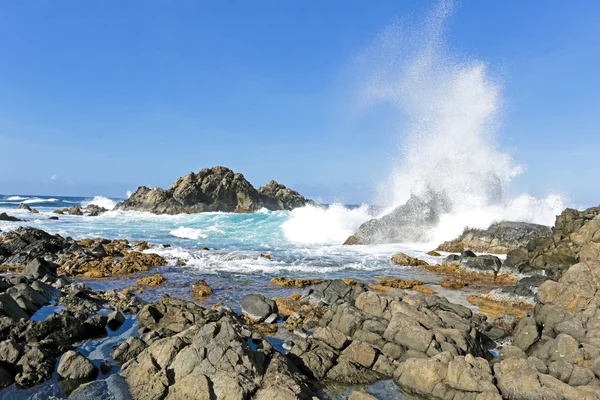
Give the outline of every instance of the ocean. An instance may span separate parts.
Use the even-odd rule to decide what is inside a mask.
[[[168,280],[158,288],[144,290],[141,296],[146,300],[153,300],[163,294],[191,299],[190,281],[203,278],[214,289],[214,294],[200,304],[207,305],[221,302],[237,309],[242,296],[249,293],[259,293],[269,296],[280,296],[293,292],[271,284],[270,279],[278,276],[316,278],[352,278],[367,283],[376,283],[374,276],[381,275],[421,280],[432,283],[432,288],[463,304],[468,304],[463,297],[436,285],[442,277],[418,268],[397,266],[390,261],[391,256],[400,251],[431,263],[441,262],[442,257],[433,257],[425,254],[434,248],[434,244],[402,244],[355,246],[342,246],[345,239],[357,230],[359,225],[375,215],[376,209],[366,206],[345,206],[337,204],[325,206],[310,206],[290,211],[273,211],[263,210],[250,214],[220,213],[216,212],[196,214],[165,215],[128,211],[110,211],[95,217],[60,215],[58,221],[49,219],[55,209],[93,203],[111,209],[120,199],[111,199],[99,196],[92,198],[77,197],[0,195],[0,211],[21,218],[27,222],[0,222],[0,230],[10,230],[22,225],[36,227],[51,233],[77,239],[97,237],[146,241],[152,246],[148,251],[156,253],[167,259],[169,265],[125,277],[82,280],[94,289],[122,288],[134,283],[139,277],[160,272]],[[17,209],[21,202],[39,210],[39,215]],[[260,256],[269,255],[270,259]]]

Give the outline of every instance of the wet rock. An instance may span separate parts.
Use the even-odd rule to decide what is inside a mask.
[[[69,351],[63,354],[58,364],[57,372],[60,377],[64,379],[75,380],[92,380],[96,378],[98,374],[98,368],[92,364],[89,360],[79,353],[74,351]]]
[[[208,296],[212,294],[213,293],[213,289],[203,280],[196,280],[191,282],[192,294],[193,297],[198,298],[203,298]]]
[[[137,286],[148,287],[154,287],[159,286],[163,283],[164,283],[166,279],[160,274],[156,274],[154,275],[145,277],[137,280],[135,285]]]
[[[112,331],[116,330],[125,322],[125,318],[121,312],[118,310],[114,311],[108,315],[107,325]]]
[[[428,263],[424,261],[409,256],[403,253],[398,253],[393,255],[391,259],[393,263],[394,263],[401,266],[413,266],[428,265]]]
[[[525,246],[533,239],[544,237],[549,237],[551,234],[551,229],[546,226],[535,224],[520,222],[503,221],[493,224],[485,230],[481,229],[467,229],[456,239],[442,243],[437,250],[451,252],[462,252],[467,249],[478,252],[497,254],[505,254],[521,246]]]
[[[276,285],[286,287],[298,288],[302,288],[319,284],[325,280],[321,279],[295,278],[275,277],[270,280],[270,282]]]
[[[17,222],[22,220],[13,216],[9,216],[7,213],[3,212],[4,213],[0,213],[0,221]]]
[[[11,385],[14,382],[14,378],[12,374],[3,367],[0,364],[0,389],[4,388]]]
[[[67,213],[70,215],[79,215],[77,216],[83,215],[83,212],[82,212],[80,207],[78,206],[74,206],[69,209],[68,209]]]
[[[277,312],[277,306],[273,300],[265,298],[264,296],[256,294],[250,294],[243,297],[240,303],[243,314],[252,321],[260,322],[265,320],[270,314]]]
[[[19,204],[18,209],[22,209],[26,210],[30,212],[32,211],[31,207],[24,203],[20,203],[22,204]]]
[[[439,213],[447,210],[448,206],[444,199],[439,198],[432,194],[431,198],[426,200],[420,197],[412,196],[405,204],[398,207],[388,214],[382,217],[373,219],[364,223],[359,227],[358,231],[347,239],[344,244],[348,245],[369,244],[394,243],[426,242],[429,238],[431,229],[437,225],[439,218]]]

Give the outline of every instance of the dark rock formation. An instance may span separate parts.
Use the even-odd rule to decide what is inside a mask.
[[[155,254],[135,251],[133,246],[126,240],[85,239],[77,241],[70,238],[66,239],[59,235],[52,235],[40,229],[27,227],[23,227],[0,235],[0,264],[25,267],[25,274],[42,278],[42,274],[48,274],[65,273],[69,275],[81,275],[91,277],[100,277],[116,275],[122,275],[145,270],[152,266],[166,265],[166,260]]]
[[[303,207],[310,202],[297,192],[273,180],[263,186],[258,188],[260,199],[264,206],[266,208],[270,210],[291,210],[295,208]]]
[[[367,221],[359,227],[358,231],[347,239],[344,244],[348,245],[371,244],[393,243],[400,242],[424,242],[429,240],[429,236],[432,228],[436,226],[439,219],[439,213],[448,208],[444,201],[435,197],[428,200],[424,200],[418,197],[412,196],[405,204],[398,207],[388,214],[384,216]]]
[[[505,254],[521,246],[525,246],[530,241],[537,238],[548,237],[551,235],[551,230],[548,226],[521,222],[516,222],[505,221],[492,224],[488,229],[467,229],[456,239],[442,243],[437,250],[451,252],[462,252],[467,249],[472,251],[499,254]]]
[[[509,252],[503,266],[507,268],[515,269],[523,273],[540,273],[544,271],[550,276],[559,277],[561,272],[580,261],[600,259],[600,207],[594,207],[583,211],[579,211],[572,209],[567,209],[558,216],[551,235],[535,238],[527,244]]]
[[[289,209],[306,205],[307,201],[296,192],[272,181],[258,191],[241,174],[224,167],[204,168],[196,174],[192,172],[176,180],[169,189],[140,187],[125,201],[117,204],[116,209],[126,210],[145,211],[161,214],[196,213],[212,211],[233,212],[254,212],[264,207],[274,210]]]
[[[3,212],[4,213],[0,213],[0,221],[17,222],[22,220],[18,218],[13,216],[9,216],[7,213]]]

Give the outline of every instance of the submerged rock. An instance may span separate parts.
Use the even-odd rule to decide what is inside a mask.
[[[212,294],[213,293],[213,289],[203,280],[195,280],[191,282],[192,296],[196,298],[203,298],[208,296]]]
[[[204,168],[196,174],[192,172],[176,180],[169,189],[140,187],[126,200],[116,205],[117,209],[127,210],[146,211],[161,214],[196,213],[212,211],[233,212],[253,212],[265,207],[273,210],[290,209],[303,206],[308,202],[300,194],[272,181],[258,191],[245,179],[243,175],[224,167]]]

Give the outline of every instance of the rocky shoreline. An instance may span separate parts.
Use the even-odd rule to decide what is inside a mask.
[[[564,210],[551,230],[533,227],[539,233],[516,235],[512,225],[505,235],[497,226],[478,236],[483,242],[508,249],[506,261],[492,255],[476,255],[466,246],[477,236],[467,233],[456,240],[464,245],[460,254],[450,254],[436,265],[399,253],[390,258],[400,268],[422,268],[448,277],[440,285],[457,290],[473,286],[490,290],[469,300],[486,313],[479,313],[434,293],[426,282],[379,276],[379,285],[347,280],[273,278],[270,284],[300,290],[291,296],[269,299],[260,294],[246,294],[240,301],[241,313],[221,304],[205,308],[193,302],[166,296],[146,304],[134,293],[164,283],[159,267],[167,262],[146,243],[96,238],[79,240],[49,234],[36,228],[20,228],[0,235],[0,263],[7,274],[0,276],[0,387],[25,388],[41,384],[56,374],[64,396],[148,399],[251,399],[378,398],[368,393],[376,382],[389,382],[408,399],[600,399],[600,342],[597,336],[600,314],[597,293],[600,288],[600,207],[584,211]],[[137,332],[117,343],[107,359],[91,361],[77,349],[82,344],[116,331],[128,318],[137,322]],[[126,290],[95,291],[77,281],[78,277],[124,276],[151,268],[155,271]],[[199,298],[211,295],[212,289],[200,279],[188,287]],[[281,330],[289,332],[283,341],[272,336]]]

